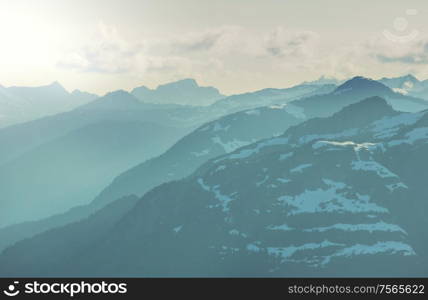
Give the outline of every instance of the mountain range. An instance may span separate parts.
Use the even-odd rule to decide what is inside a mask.
[[[234,107],[251,107],[257,103],[272,105],[242,111],[237,113],[231,114],[201,126],[183,138],[162,155],[146,161],[128,170],[116,178],[111,184],[107,184],[108,177],[103,175],[104,181],[90,181],[87,185],[93,187],[90,191],[94,193],[97,189],[102,191],[95,200],[86,206],[79,207],[64,213],[67,206],[61,206],[64,211],[56,211],[60,214],[37,221],[33,218],[26,218],[33,221],[6,227],[0,230],[0,250],[14,242],[51,228],[82,219],[110,202],[122,197],[133,194],[141,196],[146,192],[158,185],[168,181],[180,179],[190,174],[203,163],[216,156],[230,152],[240,147],[260,139],[278,135],[289,127],[307,119],[302,108],[298,106],[300,102],[304,102],[312,97],[294,101],[291,105],[289,99],[295,99],[296,95],[306,93],[310,95],[316,91],[332,90],[331,86],[316,87],[303,85],[305,86],[281,90],[266,89],[259,92],[239,95],[226,100],[235,103]],[[124,91],[120,91],[99,99],[88,105],[81,107],[76,111],[121,111],[125,108],[131,111],[143,111],[146,106]],[[29,187],[34,186],[34,190],[43,185],[39,181],[34,182],[32,173],[22,175],[27,181],[16,179],[19,173],[15,176],[5,181],[5,191],[10,191],[11,203],[16,203],[16,213],[20,215],[19,208],[22,202],[12,196],[19,195],[18,199],[23,199],[18,185],[9,184],[12,182],[26,182]],[[66,197],[59,197],[56,202],[74,206],[83,204],[91,199],[89,193],[81,195],[82,191],[78,189],[80,194],[72,193]],[[50,180],[52,172],[46,169],[46,177],[42,173],[46,168],[38,168],[38,177],[47,178],[46,185]],[[146,119],[154,116],[163,123],[167,120],[149,110],[151,116],[136,114]],[[339,104],[330,108],[331,113],[339,110],[343,106]],[[370,96],[376,95],[376,90],[370,90],[364,94]],[[168,112],[172,108],[163,108],[162,113]],[[71,174],[76,174],[85,168],[80,168]],[[350,94],[360,91],[356,87]],[[72,191],[77,185],[73,185],[68,189]],[[10,216],[11,219],[16,218],[15,214]],[[13,164],[10,169],[17,169]],[[43,193],[42,189],[36,196]],[[372,82],[366,79],[368,85]],[[327,96],[319,95],[321,99]],[[97,172],[97,167],[91,172]],[[59,183],[59,188],[65,184]],[[75,184],[82,184],[80,180]],[[201,115],[205,113],[198,110]],[[219,102],[212,106],[217,106]],[[106,187],[102,187],[103,182]]]
[[[424,181],[427,170],[423,157],[426,152],[428,102],[380,82],[356,76],[340,85],[307,83],[288,89],[267,89],[256,92],[226,97],[208,106],[146,103],[125,91],[114,92],[69,112],[0,130],[0,143],[8,142],[0,166],[0,189],[7,200],[2,202],[5,214],[0,217],[6,227],[0,228],[0,276],[390,276],[426,276],[427,259],[423,228],[427,226]],[[14,221],[32,221],[13,225]],[[388,85],[398,85],[397,79]]]
[[[43,117],[70,110],[79,106],[90,102],[99,96],[77,90],[70,93],[63,88],[57,81],[49,85],[37,87],[11,87],[5,88],[0,85],[0,128],[37,119]]]
[[[382,83],[399,93],[428,100],[428,80],[421,81],[412,75],[410,74],[405,76],[393,78],[383,78],[378,81]]]
[[[41,219],[57,213],[61,213],[71,208],[88,202],[118,174],[130,168],[144,160],[161,154],[190,129],[183,127],[164,125],[159,122],[151,122],[146,116],[155,113],[128,93],[119,91],[111,93],[92,102],[68,112],[18,125],[0,129],[1,156],[0,163],[0,188],[3,198],[0,213],[0,227],[24,221]],[[159,115],[166,114],[161,109]]]
[[[120,200],[113,202],[87,219],[58,228],[21,242],[5,250],[0,257],[0,267],[3,275],[49,276],[192,276],[393,276],[426,275],[426,243],[420,237],[427,222],[423,212],[427,208],[424,199],[426,188],[422,179],[427,171],[421,159],[427,148],[427,112],[403,113],[395,111],[382,98],[374,97],[346,107],[329,117],[313,119],[291,127],[282,135],[258,141],[208,161],[186,178],[160,185],[148,192],[127,212],[112,210],[111,206],[120,205]],[[105,224],[101,221],[110,218],[116,222]],[[29,257],[26,249],[35,249]]]

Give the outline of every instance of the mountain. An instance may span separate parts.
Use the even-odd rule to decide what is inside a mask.
[[[162,107],[144,104],[138,101],[135,97],[124,91],[115,91],[107,94],[89,103],[79,107],[71,111],[0,129],[0,166],[5,163],[11,161],[28,152],[54,139],[59,138],[73,131],[86,126],[100,122],[108,121],[121,122],[143,122],[159,124],[161,126],[178,128],[184,133],[190,131],[193,126],[199,125],[205,121],[205,115],[200,114],[197,110],[193,110],[182,107],[177,108],[173,107],[166,109]],[[197,115],[191,119],[190,114]]]
[[[87,130],[86,126],[91,126],[101,122],[111,122],[126,123],[130,126],[129,131],[134,133],[138,131],[132,126],[140,126],[141,120],[152,125],[143,126],[155,128],[154,124],[158,124],[160,133],[169,141],[173,141],[172,137],[179,137],[184,133],[203,122],[214,118],[225,112],[216,109],[174,105],[159,105],[142,103],[130,94],[124,91],[117,91],[108,94],[69,112],[0,130],[0,143],[5,145],[0,151],[0,175],[4,179],[5,195],[10,198],[7,203],[14,203],[16,209],[21,205],[21,201],[28,198],[31,192],[34,197],[38,197],[53,173],[48,164],[42,167],[39,162],[45,162],[47,157],[59,155],[58,159],[70,160],[70,152],[61,146],[63,141],[59,139],[78,130]],[[117,174],[134,164],[140,163],[157,153],[148,149],[147,153],[143,152],[139,159],[131,155],[124,164],[116,165],[97,179],[92,176],[90,181],[83,185],[88,187],[77,192],[72,189],[79,189],[79,184],[85,183],[79,180],[74,183],[63,183],[58,185],[68,192],[52,205],[52,209],[31,218],[24,214],[26,218],[16,219],[20,212],[16,211],[8,216],[0,226],[9,225],[12,220],[19,221],[34,220],[53,212],[62,212],[71,203],[79,205],[89,200],[96,189],[101,190],[111,178],[113,169]],[[66,164],[63,169],[69,171],[69,178],[84,170],[86,162],[76,166]],[[167,141],[161,136],[158,143],[154,143],[156,150],[163,151],[162,145],[167,145]],[[107,140],[97,141],[95,133],[93,140],[95,144],[101,147],[109,146]],[[22,171],[26,165],[33,166],[33,170],[21,176]],[[52,191],[52,196],[44,197],[46,202],[36,201],[46,203],[56,195]],[[17,188],[23,184],[28,184],[28,188],[22,191]],[[70,146],[79,148],[79,139],[72,138],[77,145]],[[105,170],[93,166],[92,171]],[[126,126],[121,125],[126,137]],[[253,138],[267,137],[254,134]],[[230,150],[241,145],[236,143]],[[277,118],[273,118],[272,123],[277,122]],[[120,135],[116,130],[111,131],[115,134]],[[294,118],[284,122],[293,122]],[[285,128],[279,126],[279,132]],[[55,177],[53,183],[60,179]],[[68,201],[76,197],[76,201]],[[166,134],[169,130],[173,135]],[[16,198],[22,199],[15,203]],[[59,153],[50,150],[51,147]],[[44,172],[50,175],[44,177]],[[116,159],[122,161],[124,157]],[[111,163],[115,165],[115,158]],[[46,178],[41,182],[39,178]],[[180,130],[171,130],[176,127]],[[137,146],[134,151],[140,150]],[[267,131],[273,128],[267,127]]]
[[[132,95],[124,91],[117,91],[109,93],[87,104],[81,106],[71,111],[0,129],[0,166],[4,163],[18,157],[24,153],[52,139],[57,138],[74,130],[99,121],[107,120],[124,121],[141,120],[171,127],[183,128],[189,132],[202,124],[228,114],[254,107],[259,107],[271,102],[280,103],[288,102],[283,99],[295,99],[298,95],[303,96],[325,91],[325,87],[309,88],[297,88],[286,89],[271,101],[273,90],[265,90],[253,93],[230,97],[225,105],[195,106],[168,104],[143,103]]]
[[[300,115],[293,108],[291,104],[281,106],[271,106],[248,110],[229,115],[203,125],[180,140],[163,154],[150,160],[146,161],[118,176],[95,200],[96,202],[107,203],[125,195],[132,194],[140,196],[152,188],[164,182],[181,179],[190,174],[203,163],[214,157],[233,151],[238,148],[260,139],[280,134],[288,128],[303,121]]]
[[[393,78],[383,78],[378,81],[384,84],[392,89],[396,92],[401,94],[415,97],[425,99],[423,100],[428,100],[428,80],[422,81],[419,80],[414,76],[410,74],[405,76]]]
[[[160,185],[148,192],[112,226],[107,223],[108,233],[104,230],[102,222],[97,222],[103,214],[50,231],[18,243],[4,251],[0,257],[0,276],[334,276],[427,276],[427,244],[423,237],[428,222],[424,213],[427,209],[425,180],[428,170],[424,157],[428,150],[428,111],[415,113],[400,113],[395,111],[381,98],[376,97],[348,106],[329,117],[313,119],[291,127],[282,135],[262,140],[210,160],[186,178]],[[96,233],[94,240],[86,237],[78,232]]]
[[[14,223],[44,218],[54,214],[63,212],[73,207],[87,203],[96,196],[99,191],[109,184],[116,175],[151,157],[156,156],[165,151],[182,134],[182,130],[148,122],[131,120],[129,121],[103,121],[80,128],[60,137],[43,144],[13,160],[0,166],[0,188],[2,196],[0,207],[0,227]]]
[[[343,83],[342,81],[337,79],[333,77],[329,77],[324,75],[322,76],[316,80],[312,81],[308,81],[303,83],[305,85],[339,85]]]
[[[295,105],[303,108],[303,112],[308,118],[317,117],[328,116],[338,111],[348,105],[358,102],[362,99],[370,97],[377,96],[384,98],[398,111],[413,112],[420,111],[428,108],[428,102],[424,100],[400,94],[393,91],[383,84],[377,81],[359,76],[347,81],[338,87],[331,93],[323,95],[317,95],[297,100],[292,102]]]
[[[380,92],[386,95],[395,95],[390,89],[374,81],[361,78],[356,78],[337,88],[336,93],[332,93],[304,98],[287,105],[272,105],[262,108],[252,109],[221,118],[217,121],[202,126],[181,140],[164,154],[141,164],[120,175],[98,195],[94,202],[86,207],[81,207],[63,215],[56,216],[35,222],[20,224],[0,230],[0,238],[6,241],[17,241],[50,228],[66,224],[73,220],[79,220],[108,203],[118,198],[131,194],[142,195],[155,186],[168,181],[180,179],[190,174],[203,163],[214,157],[234,150],[239,147],[257,140],[279,134],[284,131],[290,126],[301,122],[307,118],[304,112],[306,101],[319,101],[326,104],[325,110],[318,109],[312,114],[329,115],[341,109],[345,105],[342,101],[350,99],[349,103],[356,102],[366,96],[373,96]],[[232,96],[227,101],[238,103],[237,107],[245,107],[246,100],[252,106],[259,102],[264,103],[286,102],[287,95],[303,94],[320,91],[331,90],[331,86],[324,86],[314,89],[301,86],[295,88],[280,90],[267,89],[254,93]],[[133,97],[128,94],[130,105],[140,104]],[[4,242],[3,247],[11,244]],[[338,96],[342,94],[346,93],[346,97]],[[218,106],[222,100],[212,106]],[[349,88],[355,85],[354,89]],[[373,83],[374,87],[369,87]]]
[[[97,197],[89,204],[76,207],[67,212],[36,221],[17,224],[0,229],[0,252],[6,247],[16,242],[55,227],[64,225],[84,218],[113,201],[124,196],[132,194],[140,196],[154,187],[168,181],[181,179],[189,175],[205,162],[212,158],[229,152],[260,139],[269,137],[282,132],[292,125],[299,123],[304,120],[291,105],[262,107],[232,114],[214,121],[204,124],[180,140],[163,154],[143,162],[116,177],[111,184],[107,185]]]
[[[207,106],[224,97],[215,87],[200,87],[194,79],[184,79],[178,81],[158,86],[157,88],[153,90],[143,86],[135,88],[131,92],[134,96],[144,103],[167,104],[194,105],[192,106]]]
[[[246,109],[279,104],[284,104],[291,101],[316,95],[321,95],[330,93],[337,87],[331,84],[323,85],[314,84],[316,85],[302,84],[290,88],[280,89],[270,88],[248,93],[233,95],[220,100],[211,105],[211,109],[223,111],[231,113]]]
[[[88,103],[98,97],[97,95],[79,91],[75,91],[70,93],[63,88],[57,81],[49,85],[37,87],[10,87],[8,88],[0,87],[0,128],[37,119],[42,117],[67,111],[84,104]]]
[[[137,196],[129,196],[120,199],[108,205],[98,212],[90,215],[92,216],[88,219],[79,223],[73,223],[65,226],[65,231],[67,231],[69,237],[74,236],[75,240],[66,251],[62,251],[60,255],[62,257],[60,258],[69,256],[68,259],[72,259],[73,255],[91,244],[95,240],[105,238],[108,233],[123,216],[135,205],[138,200]],[[45,233],[49,236],[54,236],[59,233],[59,229],[54,229]],[[52,252],[51,263],[55,260],[56,253]],[[86,231],[87,228],[92,228],[97,230]],[[36,247],[41,250],[43,247],[41,244]],[[33,250],[37,253],[37,248]]]
[[[6,128],[0,129],[0,188],[2,192],[0,227],[23,221],[35,220],[47,217],[52,214],[60,213],[72,207],[87,203],[117,175],[149,158],[159,155],[190,130],[186,127],[174,126],[177,122],[170,122],[171,126],[162,124],[170,120],[168,112],[161,109],[159,113],[150,105],[150,110],[127,92],[119,91],[107,95],[69,112]]]

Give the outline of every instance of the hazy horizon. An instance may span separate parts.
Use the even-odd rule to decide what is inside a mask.
[[[153,88],[166,83],[186,78],[193,78],[202,86],[214,86],[227,95],[256,90],[269,87],[278,88],[288,87],[324,76],[344,79],[359,75],[375,79],[412,74],[422,80],[428,78],[428,43],[425,13],[428,6],[426,1],[416,0],[393,4],[385,0],[374,3],[366,0],[353,3],[336,0],[314,1],[279,1],[275,0],[246,2],[242,0],[207,2],[193,0],[175,1],[138,1],[134,0],[114,1],[64,1],[42,0],[37,2],[25,0],[10,1],[0,0],[0,33],[2,37],[0,52],[0,86],[41,86],[57,81],[69,91],[77,89],[101,95],[119,89],[129,90],[142,85]]]

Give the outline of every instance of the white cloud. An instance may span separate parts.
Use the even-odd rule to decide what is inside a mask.
[[[116,27],[108,26],[102,22],[99,22],[94,33],[91,35],[90,40],[79,48],[64,54],[64,57],[56,64],[60,67],[68,69],[72,69],[84,72],[111,73],[119,73],[128,72],[133,70],[140,54],[143,49],[142,44],[138,43],[134,43],[124,40],[119,34]]]
[[[92,72],[109,74],[124,73],[145,82],[164,82],[190,76],[204,82],[210,82],[222,88],[221,84],[232,89],[242,84],[242,91],[247,90],[249,85],[254,89],[270,86],[280,86],[284,74],[292,74],[291,79],[296,83],[324,75],[345,79],[356,75],[373,76],[391,73],[391,64],[400,65],[393,70],[401,73],[412,71],[415,65],[425,65],[428,61],[428,44],[426,39],[416,39],[406,43],[395,43],[386,39],[380,32],[363,40],[357,40],[343,44],[337,43],[331,44],[320,34],[312,31],[291,29],[282,27],[273,28],[267,31],[258,31],[238,26],[227,26],[153,38],[126,39],[113,27],[100,22],[89,40],[84,44],[66,53],[57,65],[62,68],[76,70],[82,72]]]

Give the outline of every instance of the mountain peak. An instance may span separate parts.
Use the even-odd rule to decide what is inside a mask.
[[[122,110],[137,108],[140,108],[142,104],[136,97],[127,92],[123,90],[118,90],[116,91],[110,92],[103,96],[88,104],[81,107],[83,109],[93,109]]]
[[[195,79],[187,78],[176,81],[160,85],[155,89],[150,89],[144,86],[133,89],[131,93],[141,101],[145,103],[166,104],[193,105],[209,105],[223,97],[216,88],[199,86]]]
[[[307,81],[303,82],[303,84],[312,85],[324,85],[331,84],[338,85],[341,81],[335,78],[330,76],[322,75],[322,76],[317,79],[318,80],[311,81]]]
[[[50,84],[46,86],[45,87],[51,90],[57,91],[60,92],[64,92],[68,94],[68,91],[57,81],[55,81]],[[43,88],[42,86],[41,88]]]
[[[199,87],[195,79],[190,78],[186,78],[177,81],[161,85],[160,84],[157,88],[157,90],[165,88],[173,87],[174,88],[195,88]]]
[[[419,81],[414,75],[410,74],[409,74],[405,76],[404,75],[403,79],[414,82],[419,82]]]
[[[103,98],[118,99],[125,100],[125,101],[130,99],[137,100],[131,94],[124,90],[120,89],[115,91],[109,92],[105,95],[104,96]]]
[[[378,91],[382,93],[390,93],[392,92],[388,87],[381,83],[372,79],[366,78],[361,76],[357,76],[347,81],[338,87],[335,91],[335,93],[339,93],[346,92],[352,90],[371,90]]]

